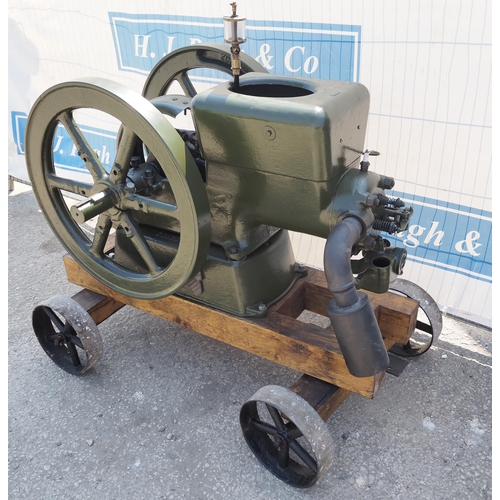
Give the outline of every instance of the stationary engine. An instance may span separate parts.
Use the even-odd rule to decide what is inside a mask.
[[[366,149],[365,140],[370,94],[363,84],[272,75],[238,48],[245,38],[236,29],[237,16],[230,18],[227,39],[232,48],[221,45],[197,45],[174,51],[157,64],[146,81],[142,97],[119,83],[99,78],[84,78],[56,85],[43,93],[31,109],[26,132],[26,160],[32,185],[45,217],[62,244],[80,265],[105,285],[126,295],[151,301],[174,293],[231,314],[241,316],[264,317],[269,306],[281,298],[305,272],[305,266],[296,263],[288,231],[303,233],[326,239],[324,270],[333,298],[327,310],[350,372],[360,377],[375,374],[387,367],[388,357],[372,307],[362,288],[382,294],[403,271],[406,250],[392,247],[383,235],[406,230],[413,209],[387,193],[395,186],[393,178],[370,171],[370,157],[379,153]],[[85,127],[78,123],[76,112],[90,109],[119,121],[115,157],[110,169],[91,146]],[[62,127],[69,136],[88,176],[71,177],[54,160],[53,147]],[[218,70],[234,78],[197,93],[189,72],[199,68]],[[172,119],[189,111],[193,121],[193,129],[174,127]],[[184,92],[173,93],[174,84]]]

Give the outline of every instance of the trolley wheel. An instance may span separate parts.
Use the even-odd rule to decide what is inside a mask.
[[[54,363],[67,372],[76,375],[82,375],[101,358],[103,351],[103,345],[101,336],[96,325],[89,314],[79,303],[72,299],[61,295],[56,295],[34,308],[32,319],[33,327],[38,340],[46,353]]]
[[[423,289],[413,282],[398,278],[391,283],[390,287],[390,291],[395,291],[419,302],[419,313],[416,324],[416,327],[409,340],[405,345],[397,343],[390,349],[390,352],[403,357],[412,357],[420,355],[429,350],[434,341],[438,339],[442,329],[442,314],[437,304],[431,296]]]
[[[240,414],[240,422],[246,442],[259,461],[273,474],[286,483],[298,488],[307,488],[313,486],[332,465],[334,456],[333,449],[333,441],[325,423],[314,409],[302,398],[290,390],[276,385],[270,385],[262,388],[243,404]]]

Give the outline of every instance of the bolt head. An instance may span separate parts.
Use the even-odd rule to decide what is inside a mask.
[[[391,177],[385,176],[384,176],[382,180],[382,189],[385,189],[390,190],[394,187],[395,183],[395,179]]]
[[[368,207],[375,207],[379,205],[380,204],[380,200],[379,199],[376,195],[372,194],[371,194],[367,196],[365,203]]]

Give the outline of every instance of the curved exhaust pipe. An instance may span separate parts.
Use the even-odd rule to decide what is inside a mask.
[[[389,365],[389,359],[376,317],[367,294],[356,290],[354,277],[351,270],[350,260],[352,248],[360,239],[363,228],[359,220],[352,216],[344,219],[333,228],[327,239],[324,255],[324,267],[328,287],[333,293],[333,298],[327,305],[327,311],[348,369],[351,374],[358,377],[365,377],[374,375],[386,369]]]

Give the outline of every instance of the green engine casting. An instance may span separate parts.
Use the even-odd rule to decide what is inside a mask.
[[[387,355],[367,295],[357,291],[362,288],[380,293],[387,291],[392,280],[403,272],[406,250],[391,247],[381,234],[405,231],[413,210],[385,193],[394,187],[394,179],[369,170],[369,156],[378,153],[364,149],[369,106],[369,92],[362,84],[271,75],[244,53],[238,53],[238,78],[197,93],[187,71],[204,66],[231,74],[235,50],[219,45],[199,45],[174,51],[157,64],[147,79],[142,97],[116,82],[97,78],[87,78],[59,84],[46,91],[34,104],[28,120],[26,139],[27,166],[34,191],[50,226],[68,251],[86,270],[109,287],[127,295],[152,300],[174,293],[239,316],[262,316],[307,270],[296,262],[287,230],[326,238],[325,271],[334,299],[327,310],[351,371],[360,377],[376,373],[387,366]],[[114,117],[120,122],[115,160],[109,169],[89,145],[84,127],[78,123],[76,110],[91,109]],[[61,125],[69,135],[88,175],[74,180],[55,165],[52,151]],[[170,120],[190,109],[195,129],[174,128]],[[367,355],[359,353],[359,342],[370,344]],[[173,84],[180,84],[183,94],[172,93]]]

